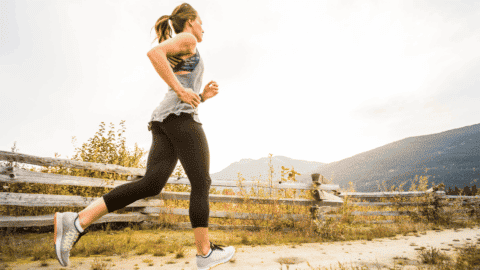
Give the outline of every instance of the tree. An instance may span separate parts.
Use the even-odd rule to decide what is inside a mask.
[[[479,191],[476,186],[476,184],[474,184],[471,191],[472,191],[472,194],[470,195],[476,196]]]
[[[465,186],[463,190],[464,194],[464,195],[469,196],[471,195],[471,191],[469,186]]]

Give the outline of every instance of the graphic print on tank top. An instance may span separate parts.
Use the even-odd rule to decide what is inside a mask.
[[[167,58],[172,68],[174,73],[180,71],[189,71],[189,72],[193,71],[200,60],[198,49],[196,49],[196,54],[184,60],[181,58],[177,56],[171,56]]]

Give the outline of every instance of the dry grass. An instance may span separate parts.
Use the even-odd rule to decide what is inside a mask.
[[[413,266],[414,268],[420,270],[476,270],[480,269],[480,248],[474,245],[468,244],[463,247],[458,249],[456,253],[450,256],[434,248],[426,249],[422,249],[418,251],[418,261],[419,265]],[[312,270],[363,270],[372,269],[365,266],[349,265],[351,266],[339,263],[339,265],[335,267],[321,267],[313,268],[307,261],[307,263]],[[403,263],[399,263],[388,269],[402,269]],[[402,260],[408,260],[408,258],[396,258]],[[376,269],[386,269],[381,266]]]
[[[95,258],[93,262],[92,261],[90,270],[106,270],[110,268],[110,264],[104,261],[99,258]]]
[[[419,253],[420,261],[425,264],[429,264],[434,265],[442,263],[445,261],[451,260],[450,259],[446,253],[442,252],[438,249],[434,248],[429,248],[431,249],[423,249],[419,250]]]

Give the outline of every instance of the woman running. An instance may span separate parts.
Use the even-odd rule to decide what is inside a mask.
[[[165,15],[159,18],[154,27],[156,31],[159,44],[148,52],[147,55],[161,78],[168,84],[169,88],[163,100],[153,113],[148,128],[152,133],[152,144],[148,157],[146,173],[142,179],[118,186],[78,213],[71,212],[55,213],[54,222],[54,244],[57,258],[62,266],[68,266],[71,248],[85,233],[86,228],[104,215],[120,209],[140,199],[157,195],[161,193],[179,158],[191,184],[189,215],[194,234],[197,253],[196,258],[197,268],[203,270],[229,261],[235,253],[234,247],[221,247],[210,242],[208,231],[209,209],[209,192],[211,181],[209,170],[210,160],[207,140],[197,113],[199,103],[215,96],[218,92],[218,84],[213,80],[206,85],[202,94],[198,94],[201,88],[204,66],[196,44],[202,41],[203,32],[201,19],[196,10],[187,3],[183,3],[175,8],[171,15]],[[176,35],[173,39],[169,20],[170,20]]]

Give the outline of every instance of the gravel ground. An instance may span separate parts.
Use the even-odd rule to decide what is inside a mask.
[[[386,269],[400,262],[404,265],[400,269],[416,269],[419,263],[417,255],[420,247],[428,248],[433,247],[441,249],[448,254],[453,254],[456,247],[460,247],[467,243],[471,243],[480,246],[480,227],[471,229],[467,229],[436,231],[428,231],[422,234],[376,239],[372,241],[356,241],[325,243],[311,243],[294,246],[290,245],[276,246],[242,246],[236,247],[237,251],[231,262],[214,267],[215,270],[224,270],[228,269],[237,270],[270,269],[274,270],[285,269],[295,270],[312,269],[307,262],[315,269],[321,267],[337,266],[340,261],[344,266],[365,265],[372,269]],[[115,256],[92,258],[71,258],[71,266],[62,268],[56,259],[47,261],[48,266],[41,266],[39,261],[22,263],[10,264],[6,269],[92,269],[93,260],[109,260],[103,262],[109,266],[97,269],[154,269],[191,270],[196,269],[194,247],[185,252],[185,257],[176,259],[174,254],[170,254],[164,257],[155,257],[151,255],[133,255],[126,258]],[[149,259],[153,265],[149,266]]]

